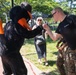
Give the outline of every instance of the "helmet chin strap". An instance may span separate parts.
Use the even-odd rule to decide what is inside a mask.
[[[32,30],[29,26],[25,18],[22,18],[18,20],[18,23],[23,27],[29,30]]]

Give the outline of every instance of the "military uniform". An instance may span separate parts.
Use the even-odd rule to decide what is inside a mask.
[[[66,75],[66,67],[65,67],[66,63],[65,63],[65,53],[66,53],[66,50],[64,49],[65,47],[64,48],[61,48],[63,46],[63,44],[65,44],[63,39],[59,39],[59,40],[56,46],[58,50],[58,56],[57,56],[57,61],[56,61],[56,64],[59,71],[60,72],[60,75]],[[66,46],[66,45],[65,46]]]
[[[58,52],[57,62],[56,62],[58,70],[59,70],[60,74],[61,75],[66,75],[64,64],[64,59],[61,54],[62,53]]]
[[[67,70],[67,75],[76,75],[76,50],[72,50],[68,47],[66,47],[66,54],[65,57],[66,59],[65,62],[66,60],[66,64],[67,68],[66,66]]]

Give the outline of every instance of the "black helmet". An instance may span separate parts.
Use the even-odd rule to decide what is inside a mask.
[[[32,6],[27,2],[22,2],[21,5],[21,7],[30,12],[32,11]]]

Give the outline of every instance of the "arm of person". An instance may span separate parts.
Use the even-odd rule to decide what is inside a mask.
[[[17,25],[16,23],[16,29],[15,29],[18,35],[19,35],[24,38],[31,39],[29,38],[33,38],[37,35],[41,33],[42,29],[42,28],[43,27],[39,26],[36,28],[32,30],[29,30],[25,28],[20,25]]]
[[[32,28],[33,31],[36,27],[36,26],[35,24]]]
[[[48,25],[44,24],[43,25],[44,30],[45,29],[52,40],[55,41],[62,37],[60,34],[53,32],[52,31]]]

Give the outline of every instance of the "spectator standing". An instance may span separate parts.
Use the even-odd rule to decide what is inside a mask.
[[[35,35],[34,41],[36,50],[38,57],[38,61],[41,65],[42,63],[41,58],[44,58],[44,65],[46,65],[47,67],[48,64],[46,56],[46,43],[45,34],[45,30],[43,29],[41,33],[36,36]],[[43,24],[43,18],[42,17],[38,17],[36,20],[36,25],[34,25],[32,29],[36,28],[41,25]],[[40,43],[38,41],[44,40],[43,39],[45,40]],[[43,38],[44,39],[41,38],[42,36]]]

